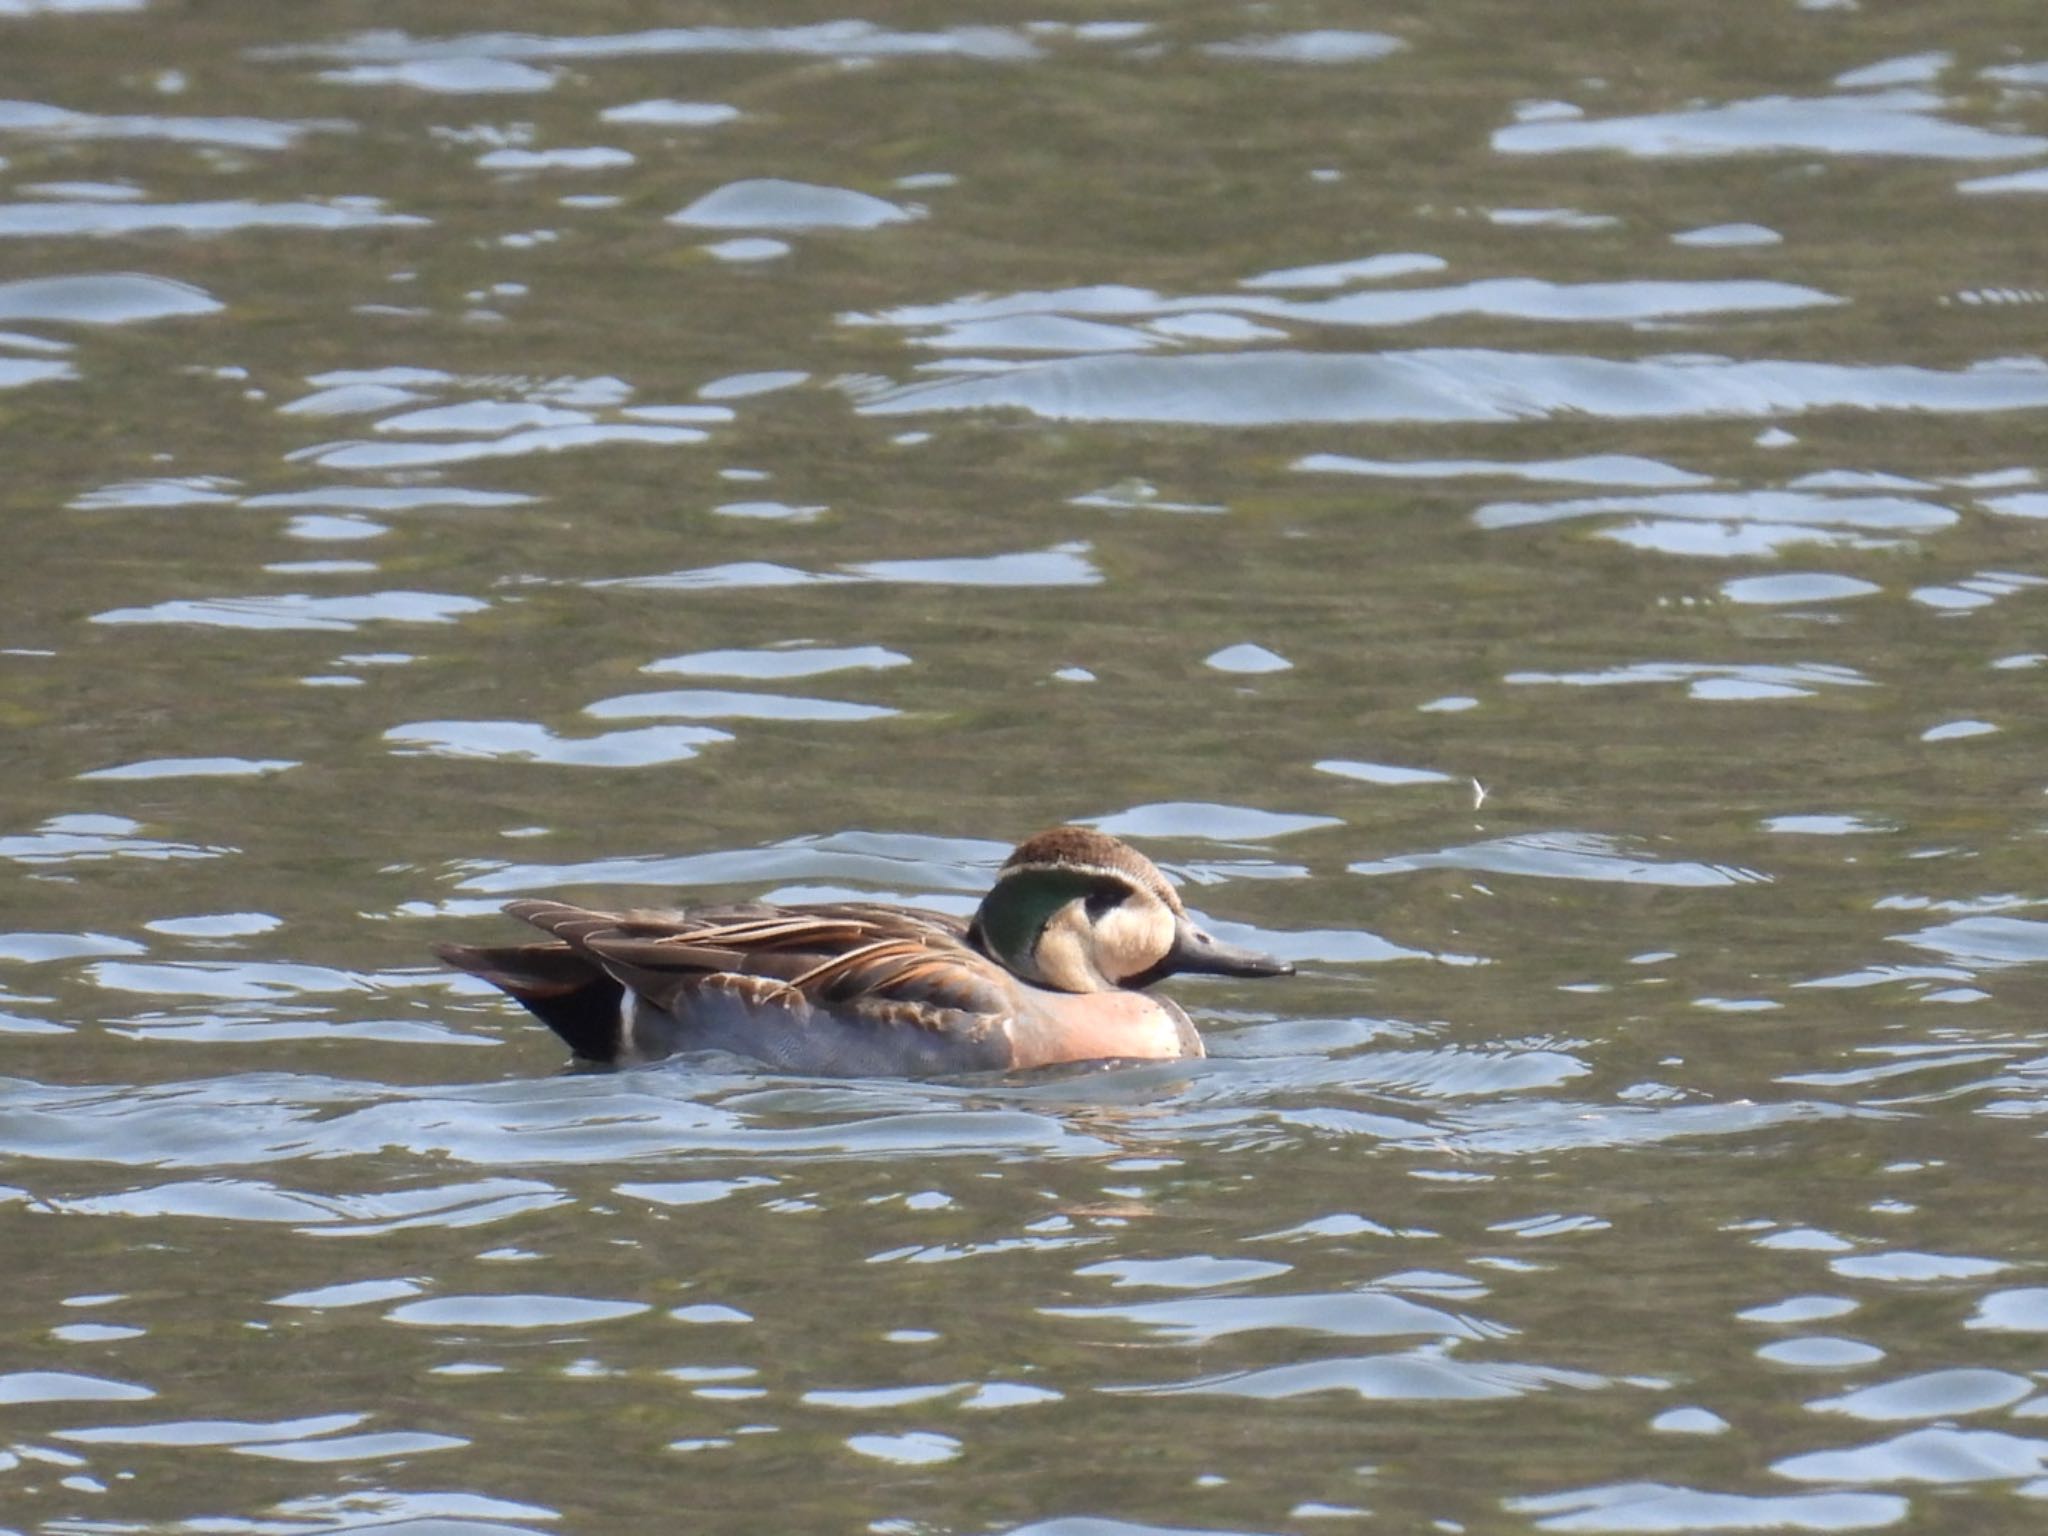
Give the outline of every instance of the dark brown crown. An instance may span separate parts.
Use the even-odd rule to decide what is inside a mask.
[[[1149,859],[1114,836],[1092,828],[1068,825],[1041,831],[1020,843],[1002,866],[1005,873],[1027,868],[1068,869],[1104,875],[1150,892],[1176,913],[1182,910],[1180,899],[1170,882]]]

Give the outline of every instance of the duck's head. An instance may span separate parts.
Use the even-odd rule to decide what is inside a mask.
[[[970,931],[971,940],[1013,974],[1044,987],[1075,993],[1141,988],[1170,975],[1190,972],[1251,977],[1291,974],[1293,966],[1272,956],[1219,942],[1192,923],[1172,885],[1148,859],[1118,839],[1094,829],[1064,825],[1035,835],[1015,848],[979,908]]]

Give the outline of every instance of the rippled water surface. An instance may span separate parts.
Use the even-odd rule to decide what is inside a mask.
[[[2040,689],[2048,672],[2048,38],[2035,0],[1086,5],[389,4],[0,0],[0,741],[0,1533],[991,1532],[2036,1532],[2048,1518],[2048,804]],[[510,937],[499,903],[534,892],[609,903],[876,895],[966,911],[1015,839],[1056,820],[1094,820],[1156,856],[1221,935],[1292,958],[1293,980],[1176,986],[1211,1043],[1208,1061],[961,1082],[806,1081],[721,1058],[597,1074],[482,984],[434,968],[428,944]]]

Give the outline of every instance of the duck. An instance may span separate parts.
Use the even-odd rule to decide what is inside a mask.
[[[598,911],[555,900],[514,900],[504,911],[547,934],[545,941],[502,947],[434,946],[443,963],[493,983],[549,1027],[581,1062],[628,1066],[695,1051],[725,1051],[799,1074],[843,1077],[956,1075],[1016,1071],[1083,1062],[1196,1059],[1207,1054],[1200,1035],[1180,1005],[1143,990],[1172,975],[1202,974],[1247,978],[1289,975],[1294,968],[1278,957],[1219,941],[1194,923],[1169,879],[1139,851],[1098,828],[1059,825],[1017,844],[970,920],[925,908],[858,902],[777,905],[760,902],[670,910]]]

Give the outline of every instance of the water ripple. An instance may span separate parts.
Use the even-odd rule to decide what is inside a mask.
[[[1620,840],[1595,834],[1561,831],[1525,834],[1432,852],[1399,855],[1348,866],[1350,874],[1379,875],[1429,868],[1467,869],[1499,874],[1517,874],[1540,878],[1692,888],[1768,883],[1771,877],[1753,869],[1685,860],[1674,861],[1629,854]]]
[[[1315,65],[1343,65],[1382,59],[1405,48],[1404,41],[1385,33],[1336,29],[1318,29],[1301,32],[1251,36],[1205,45],[1202,51],[1214,57],[1272,63]]]
[[[0,132],[60,140],[140,139],[224,149],[258,151],[288,149],[311,132],[347,131],[351,125],[333,120],[297,122],[241,117],[137,115],[105,115],[71,110],[37,102],[10,100],[0,102]]]
[[[1434,1338],[1492,1339],[1512,1331],[1379,1292],[1304,1295],[1212,1297],[1119,1305],[1040,1308],[1045,1315],[1076,1320],[1117,1320],[1132,1323],[1172,1342],[1202,1345],[1234,1334],[1278,1330],[1342,1338],[1378,1338],[1418,1335]]]
[[[1624,1483],[1553,1494],[1517,1497],[1502,1501],[1509,1512],[1534,1516],[1536,1529],[1548,1532],[1657,1536],[1679,1532],[1750,1531],[1840,1532],[1876,1529],[1897,1524],[1909,1514],[1910,1504],[1898,1495],[1847,1491],[1793,1494],[1749,1494],[1711,1491],[1657,1483]]]
[[[219,313],[224,307],[216,298],[194,285],[139,273],[77,274],[0,283],[0,320],[115,325],[173,317]]]
[[[1104,1386],[1103,1392],[1137,1396],[1218,1396],[1273,1401],[1326,1392],[1349,1392],[1364,1400],[1407,1402],[1492,1400],[1521,1397],[1558,1388],[1594,1390],[1610,1385],[1604,1378],[1587,1372],[1508,1362],[1471,1362],[1455,1360],[1432,1349],[1406,1353],[1358,1357],[1331,1357],[1300,1364],[1218,1374],[1162,1386]]]
[[[0,858],[33,865],[96,862],[112,859],[212,859],[236,852],[231,846],[187,844],[140,836],[143,824],[120,816],[72,814],[50,818],[33,834],[0,835]]]
[[[667,218],[670,224],[717,230],[753,230],[869,229],[915,220],[918,210],[850,189],[765,178],[734,182],[707,193]]]
[[[1633,117],[1598,119],[1573,118],[1518,124],[1495,131],[1491,146],[1503,154],[1538,155],[1591,151],[1616,151],[1639,158],[1706,157],[1789,152],[1854,156],[1882,155],[1941,160],[2017,159],[2048,150],[2048,138],[1980,128],[1952,122],[1936,115],[1948,103],[1941,95],[1925,90],[1901,89],[1858,95],[1810,98],[1765,97],[1708,107]]]
[[[696,757],[704,745],[733,741],[731,732],[705,726],[664,726],[569,736],[532,721],[436,720],[411,722],[388,728],[383,737],[399,755],[528,762],[570,767],[637,768],[678,763]]]
[[[1150,347],[1156,336],[1223,341],[1253,340],[1285,333],[1243,329],[1245,317],[1318,326],[1396,327],[1473,316],[1561,323],[1628,323],[1833,306],[1845,301],[1816,289],[1765,280],[1652,281],[1564,284],[1533,278],[1490,278],[1421,288],[1348,293],[1308,300],[1271,297],[1262,292],[1168,296],[1149,290],[1107,285],[972,298],[840,316],[850,326],[891,326],[915,332],[918,344],[941,350],[1001,350],[1103,352]],[[1265,274],[1242,285],[1251,288],[1331,286],[1321,278],[1340,269],[1356,273],[1359,263],[1343,268],[1307,269],[1318,281],[1310,285],[1300,274]],[[1150,319],[1150,333],[1111,326],[1085,316]]]
[[[1083,357],[1026,365],[991,375],[925,381],[870,392],[857,406],[864,415],[887,416],[1012,408],[1049,420],[1249,427],[1293,424],[1506,422],[1570,414],[1621,421],[1706,417],[1770,419],[1828,409],[1973,413],[2048,407],[2048,370],[2030,363],[1996,362],[1953,371],[1901,364],[1854,365],[1786,360],[1631,360],[1464,349],[1363,354],[1282,351],[1183,357]]]
[[[1004,27],[966,26],[925,32],[887,29],[864,21],[845,20],[790,27],[707,26],[565,36],[530,33],[477,33],[445,38],[416,38],[397,30],[361,32],[337,42],[259,47],[248,51],[257,60],[387,63],[475,58],[502,60],[589,61],[617,58],[642,59],[676,55],[711,54],[815,56],[838,59],[949,56],[1005,61],[1036,59],[1041,51],[1017,31]]]
[[[0,203],[0,238],[45,238],[112,237],[167,230],[189,235],[220,234],[259,229],[345,230],[426,226],[431,221],[421,216],[391,212],[381,200],[369,197],[339,197],[324,201],[271,202],[236,200],[189,203],[107,203],[95,200],[62,202]]]
[[[348,596],[320,597],[304,594],[167,600],[153,605],[109,610],[92,616],[93,623],[112,625],[172,624],[228,629],[353,631],[363,624],[382,622],[446,624],[490,606],[481,599],[453,594],[399,590]]]
[[[1772,1471],[1792,1480],[1879,1484],[1904,1482],[1948,1485],[2039,1476],[2048,1471],[2048,1442],[1989,1430],[1924,1428],[1869,1445],[1786,1457],[1773,1464]]]

